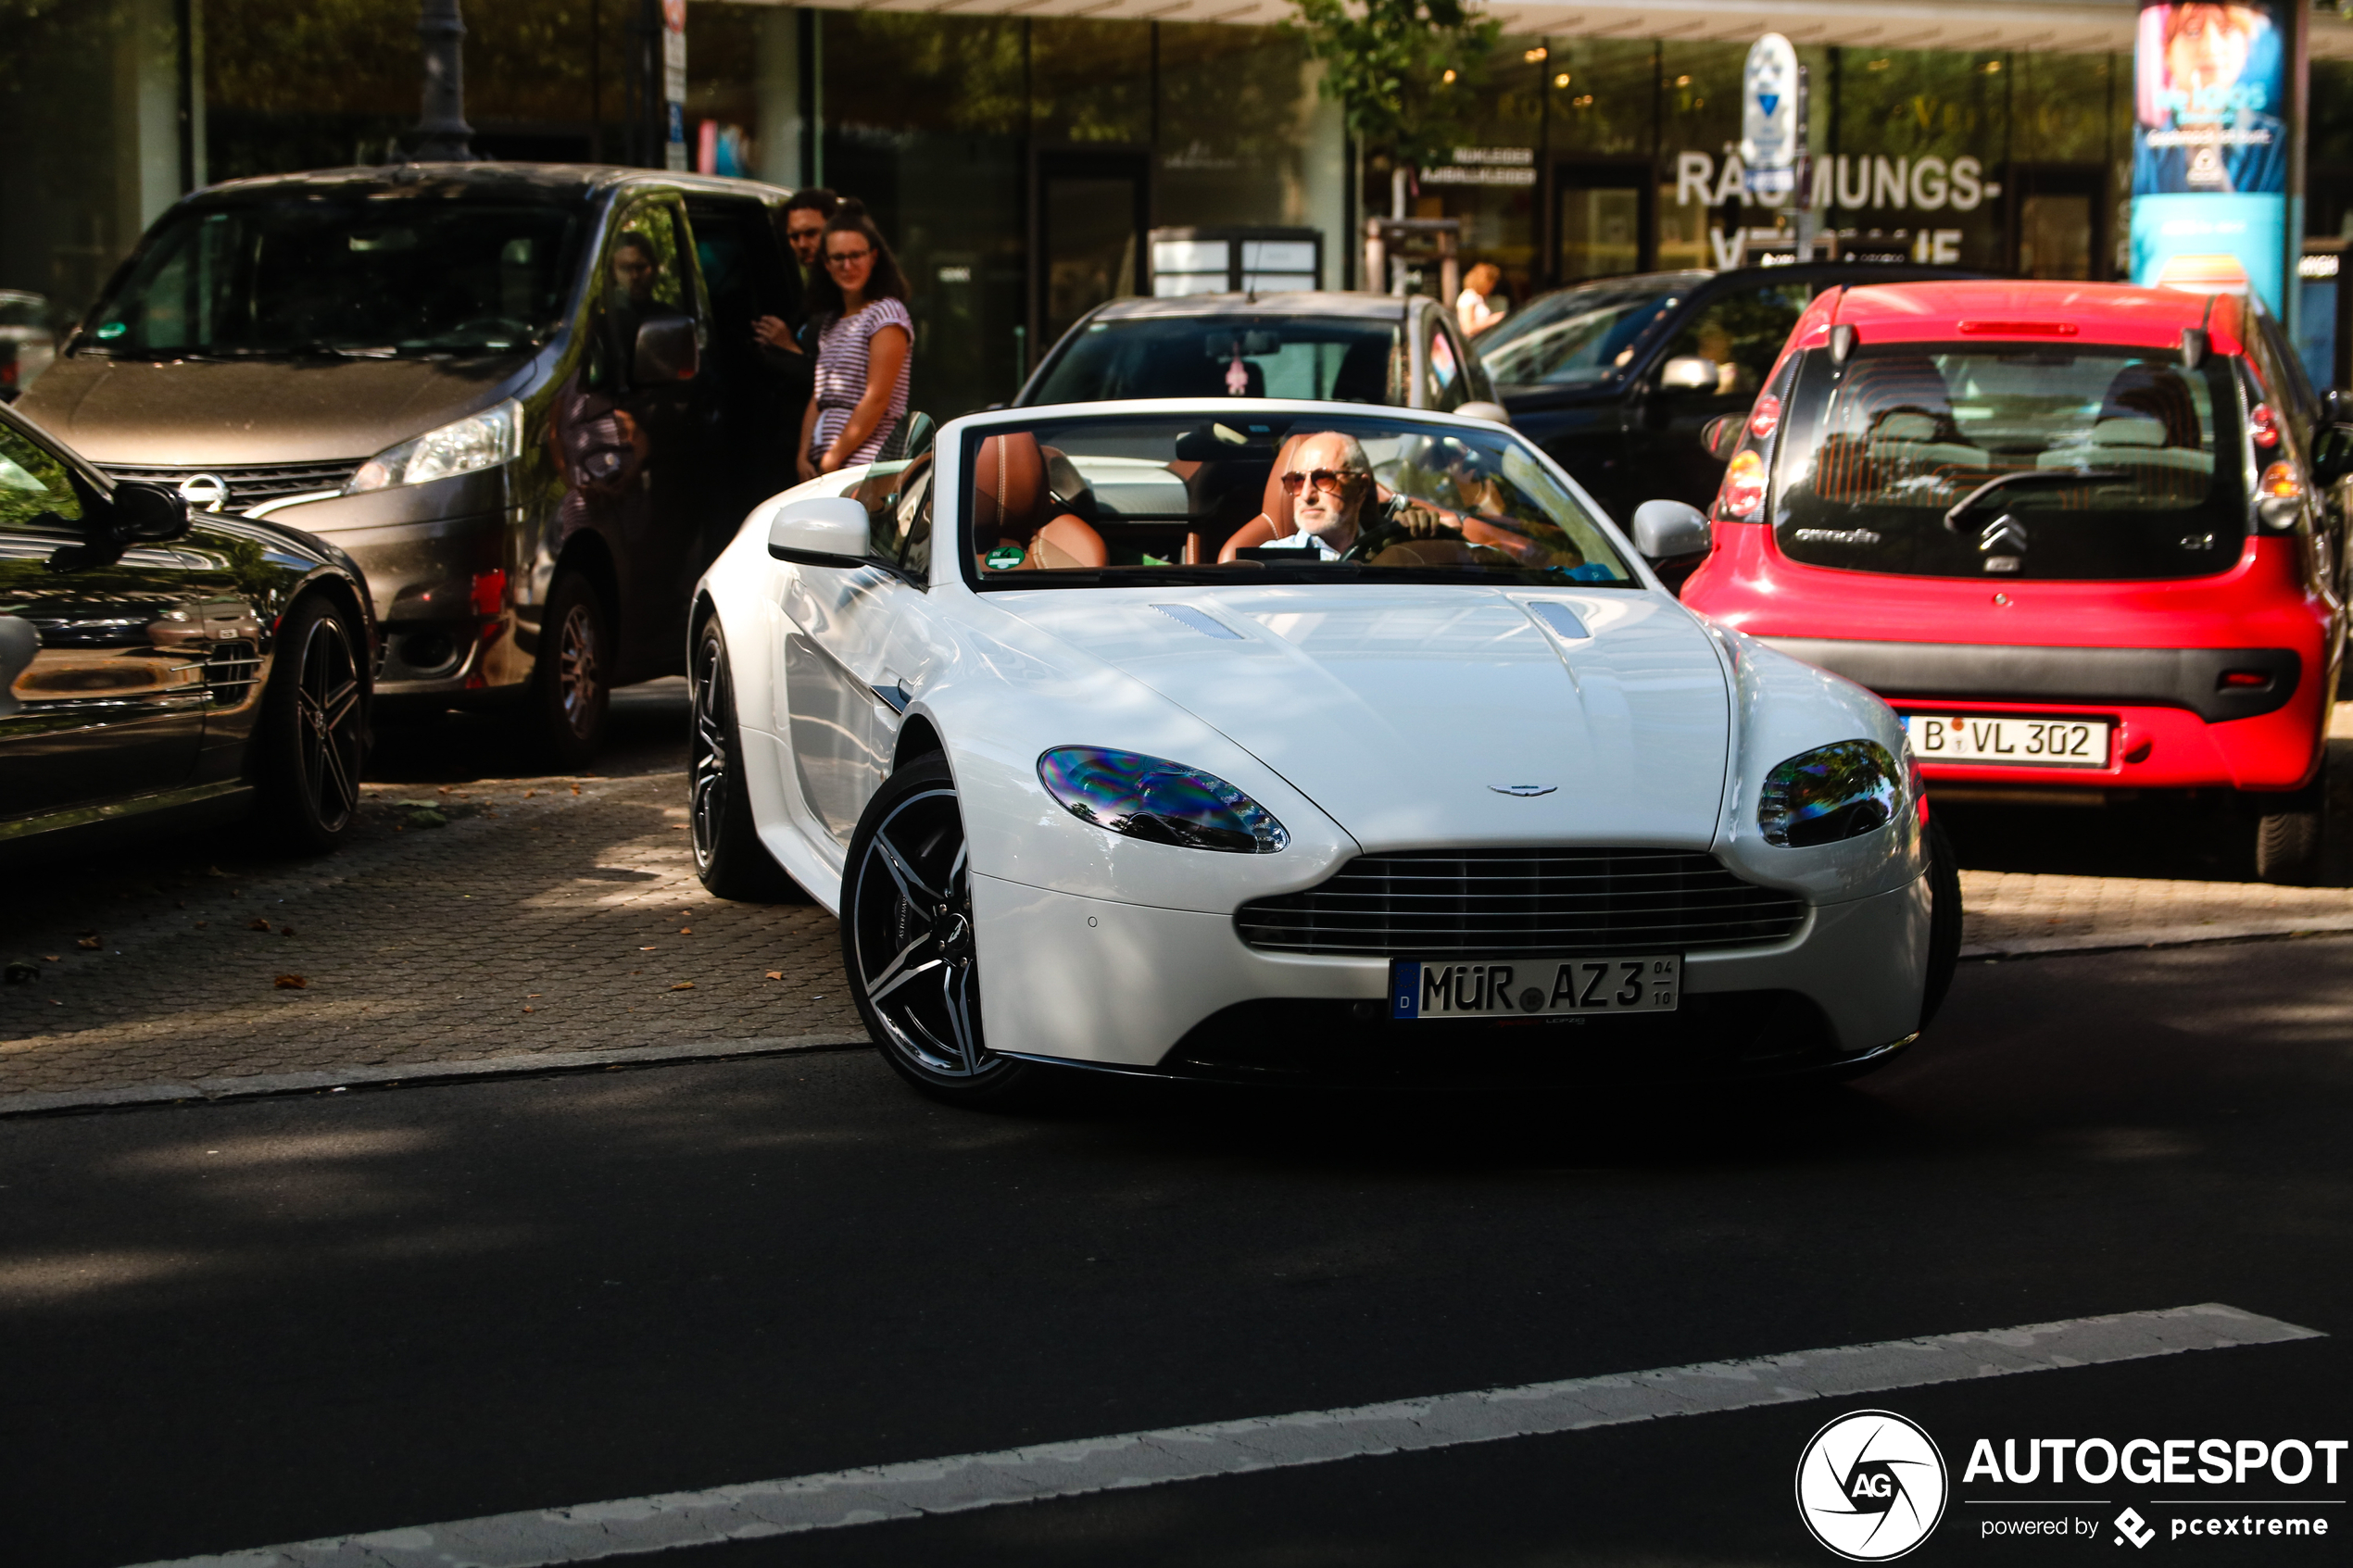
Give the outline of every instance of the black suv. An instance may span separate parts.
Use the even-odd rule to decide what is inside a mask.
[[[1542,295],[1472,341],[1516,429],[1547,450],[1622,524],[1641,502],[1664,496],[1705,508],[1716,495],[1724,464],[1702,445],[1702,430],[1719,414],[1746,411],[1797,320],[1815,295],[1832,285],[1980,276],[1949,269],[1900,264],[1847,262],[1633,274],[1592,282]]]

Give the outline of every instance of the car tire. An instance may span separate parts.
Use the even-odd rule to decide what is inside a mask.
[[[533,686],[533,704],[541,747],[559,769],[577,769],[593,760],[604,740],[610,695],[610,675],[614,650],[610,614],[599,592],[585,574],[569,570],[557,575],[545,608]]]
[[[2270,884],[2309,884],[2319,880],[2326,847],[2325,815],[2321,799],[2304,803],[2301,794],[2295,808],[2261,811],[2257,820],[2255,834],[2255,862],[2258,878]]]
[[[870,801],[852,837],[845,870],[840,913],[844,965],[859,1010],[887,1062],[916,1089],[943,1102],[972,1108],[1008,1109],[1033,1099],[1050,1070],[988,1051],[981,1034],[980,980],[973,938],[970,871],[955,781],[943,759],[929,755],[895,771]]]
[[[281,847],[296,854],[324,854],[343,840],[357,816],[359,784],[368,749],[365,633],[351,611],[316,592],[297,601],[281,622],[274,643],[272,665],[259,714],[250,774],[256,786],[262,831]]]
[[[1957,856],[1941,823],[1931,821],[1925,831],[1929,858],[1928,876],[1931,898],[1928,960],[1919,1025],[1924,1031],[1943,1006],[1956,972],[1962,937],[1964,909]]]
[[[708,619],[696,636],[690,678],[692,708],[689,773],[691,841],[697,873],[705,889],[720,898],[763,903],[807,902],[807,897],[777,863],[757,835],[743,763],[744,748],[735,706],[727,644],[715,614]]]

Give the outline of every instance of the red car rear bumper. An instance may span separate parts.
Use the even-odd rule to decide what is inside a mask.
[[[2305,588],[2293,538],[2253,538],[2230,571],[2189,581],[2079,583],[1906,577],[1804,567],[1780,555],[1765,525],[1716,522],[1717,550],[1684,587],[1683,600],[1712,618],[1768,641],[1799,643],[1834,670],[1840,644],[1853,648],[1857,672],[1903,665],[1904,674],[1866,679],[1898,712],[2074,717],[2116,724],[2107,767],[2064,768],[1922,761],[1931,782],[2091,789],[2225,787],[2271,793],[2307,784],[2321,759],[2328,714],[2335,608]],[[2224,686],[2226,671],[2268,661],[2273,684],[2267,692]],[[1932,649],[1953,647],[1950,673],[1941,675]],[[1871,657],[1900,648],[1906,659]],[[2010,648],[2025,658],[1986,657]]]

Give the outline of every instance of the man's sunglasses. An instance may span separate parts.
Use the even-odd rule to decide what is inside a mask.
[[[1337,496],[1343,495],[1348,484],[1365,476],[1357,473],[1319,469],[1306,472],[1291,471],[1278,476],[1285,495],[1295,496],[1301,493],[1303,483],[1312,482],[1315,489],[1325,494]]]

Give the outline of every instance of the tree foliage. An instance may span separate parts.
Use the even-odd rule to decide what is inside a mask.
[[[1416,168],[1441,161],[1461,143],[1502,24],[1475,11],[1462,0],[1292,0],[1300,20],[1294,26],[1311,56],[1325,65],[1321,93],[1343,106],[1352,132],[1372,152]]]

